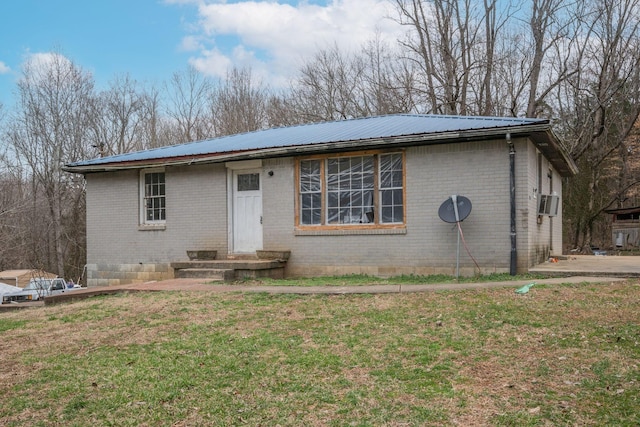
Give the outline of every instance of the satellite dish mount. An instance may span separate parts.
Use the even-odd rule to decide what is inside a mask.
[[[467,218],[471,211],[472,207],[470,200],[464,196],[452,195],[441,204],[438,212],[439,216],[444,222],[451,223],[456,223],[458,231],[457,236],[456,259],[456,279],[459,279],[459,267],[460,239],[462,235],[462,230],[460,224],[463,220]]]

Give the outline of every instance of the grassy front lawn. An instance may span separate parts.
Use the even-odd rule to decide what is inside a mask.
[[[461,276],[457,278],[451,275],[437,274],[425,276],[407,275],[383,278],[367,275],[351,275],[324,277],[296,278],[292,279],[271,279],[265,278],[240,280],[236,283],[248,285],[289,286],[354,286],[377,285],[422,284],[466,283],[497,282],[528,280],[535,281],[549,276],[530,274],[521,274],[514,276],[507,273],[496,273],[492,274],[473,276]]]
[[[499,426],[596,425],[632,426],[640,424],[640,286],[637,281],[595,284],[536,286],[527,295],[516,295],[513,288],[407,294],[314,296],[177,292],[125,294],[0,314],[0,426],[354,426],[495,425]]]

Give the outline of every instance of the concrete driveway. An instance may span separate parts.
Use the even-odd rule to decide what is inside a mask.
[[[530,273],[537,273],[552,276],[577,276],[640,277],[640,256],[592,255],[571,255],[563,259],[558,259],[558,263],[552,262],[546,262],[530,269]]]

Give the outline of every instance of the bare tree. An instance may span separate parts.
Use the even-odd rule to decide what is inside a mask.
[[[319,51],[300,70],[291,90],[290,101],[293,105],[293,109],[300,115],[300,122],[311,122],[337,120],[358,117],[364,115],[358,105],[358,90],[357,85],[365,70],[365,64],[358,58],[351,58],[335,45],[328,49]]]
[[[25,243],[24,234],[27,229],[22,222],[26,216],[28,203],[27,186],[21,175],[21,170],[7,153],[7,145],[5,141],[6,134],[0,134],[0,242],[0,270],[20,267],[24,261],[25,255],[28,255],[28,251],[23,250]],[[0,102],[0,129],[4,129],[4,123],[6,115]]]
[[[508,14],[497,11],[498,2],[494,0],[486,0],[481,4],[468,0],[395,0],[399,16],[398,21],[412,29],[409,37],[401,43],[420,70],[421,79],[416,89],[423,93],[429,105],[429,112],[440,114],[488,114],[494,112],[491,84],[493,76],[496,42],[500,28],[505,24]]]
[[[161,93],[157,88],[152,86],[143,90],[139,98],[142,111],[140,112],[142,129],[139,135],[141,139],[140,144],[143,149],[148,149],[175,144],[177,140],[181,140],[179,128],[175,122],[162,114],[163,107]]]
[[[110,83],[109,89],[98,95],[95,105],[93,128],[94,139],[92,144],[102,156],[124,153],[145,148],[142,143],[145,138],[143,134],[146,130],[144,124],[146,112],[144,94],[135,80],[126,74],[121,76],[116,76]]]
[[[526,112],[526,117],[538,117],[544,111],[548,95],[556,88],[577,72],[582,61],[581,37],[588,37],[589,29],[581,26],[586,17],[582,0],[567,2],[563,0],[532,0],[531,14],[529,23],[531,32],[530,44],[524,47],[529,54],[530,61],[527,69],[528,98]],[[541,82],[543,76],[545,81]]]
[[[303,122],[300,119],[300,114],[297,113],[290,99],[289,93],[286,91],[281,91],[283,92],[269,94],[267,101],[267,105],[266,110],[268,126],[271,127],[280,127],[297,125]]]
[[[213,136],[212,122],[208,105],[212,90],[212,84],[210,80],[199,72],[193,67],[188,67],[185,71],[174,73],[170,82],[165,87],[169,101],[166,107],[166,114],[177,123],[177,131],[173,143],[187,142],[204,139]]]
[[[79,259],[68,259],[69,245],[76,238],[75,232],[84,229],[82,210],[83,206],[83,178],[66,174],[61,168],[66,162],[75,161],[87,157],[86,142],[93,109],[93,80],[90,74],[85,72],[60,53],[54,53],[43,57],[34,57],[24,65],[21,78],[18,83],[18,98],[17,109],[8,126],[7,138],[18,161],[23,162],[32,183],[32,195],[34,199],[34,210],[39,209],[36,198],[41,194],[45,203],[50,234],[40,239],[49,241],[52,249],[45,267],[54,269],[59,275],[64,275],[67,265],[78,263]]]
[[[420,110],[422,102],[419,97],[415,95],[416,74],[413,64],[377,37],[363,45],[361,57],[364,67],[360,80],[356,82],[360,96],[360,104],[358,108],[361,115],[377,115],[414,112]]]
[[[412,64],[377,38],[364,45],[359,53],[351,53],[343,52],[336,46],[326,50],[321,50],[302,66],[285,101],[289,111],[297,117],[296,122],[308,122],[337,120],[375,115],[415,111],[421,109],[422,100],[415,93],[414,88],[416,72]]]
[[[2,244],[0,248],[0,270],[25,267],[25,263],[37,260],[31,247],[27,247],[29,243],[28,236],[31,230],[38,228],[39,220],[34,221],[33,216],[28,214],[31,208],[28,182],[24,180],[20,173],[20,169],[14,164],[10,164],[5,157],[0,163],[0,240]],[[42,228],[37,231],[42,232]]]
[[[259,130],[268,127],[267,103],[269,99],[268,88],[260,82],[254,80],[250,69],[240,69],[234,68],[227,72],[226,80],[219,82],[218,86],[213,90],[210,107],[216,136]]]
[[[640,176],[625,173],[634,157],[627,150],[632,147],[627,141],[640,115],[640,75],[638,71],[640,64],[640,0],[615,0],[602,3],[583,5],[590,12],[589,33],[584,46],[579,69],[570,81],[571,85],[558,96],[558,104],[562,105],[565,136],[568,150],[579,165],[581,172],[567,187],[566,208],[574,247],[585,247],[593,243],[595,226],[602,226],[602,214],[605,209],[615,205],[640,182]]]

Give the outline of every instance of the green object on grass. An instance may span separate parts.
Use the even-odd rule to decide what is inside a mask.
[[[525,285],[515,290],[516,293],[520,294],[524,294],[528,293],[530,288],[535,285],[535,283],[532,283]]]

